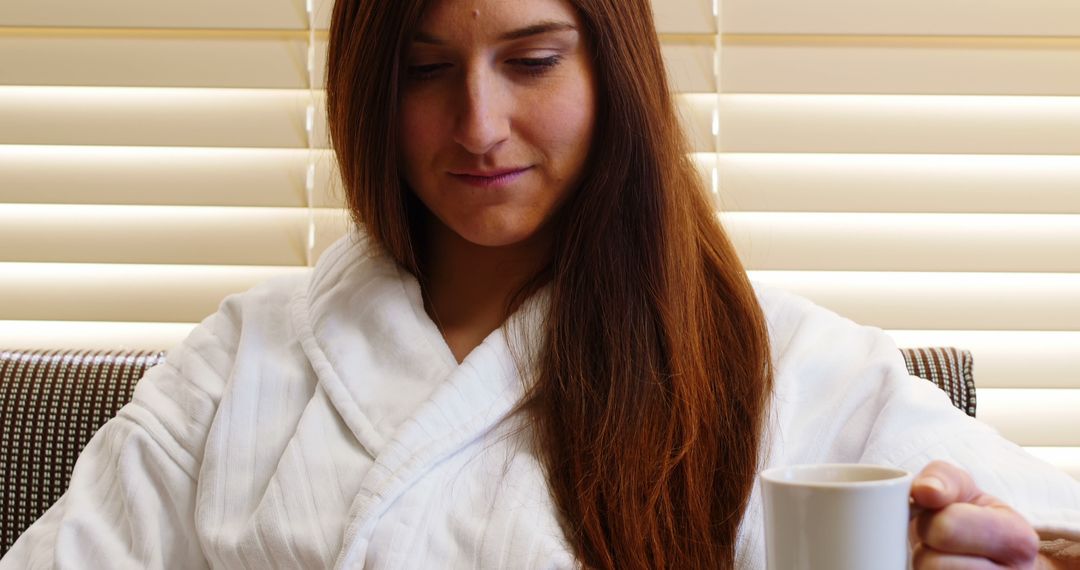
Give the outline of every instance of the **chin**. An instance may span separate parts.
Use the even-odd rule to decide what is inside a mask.
[[[455,228],[455,232],[466,241],[482,247],[503,247],[510,246],[524,242],[536,235],[539,228],[537,224],[496,224],[477,227],[467,227]]]

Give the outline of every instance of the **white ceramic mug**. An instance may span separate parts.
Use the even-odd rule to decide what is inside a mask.
[[[891,467],[854,464],[791,465],[767,470],[759,474],[763,500],[768,570],[905,570],[908,566],[909,493],[913,476],[909,472]]]

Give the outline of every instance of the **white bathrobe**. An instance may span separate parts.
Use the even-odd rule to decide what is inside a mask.
[[[501,422],[523,391],[509,346],[524,340],[496,330],[459,365],[424,310],[417,282],[386,257],[346,238],[329,248],[310,275],[273,280],[228,300],[138,383],[133,401],[95,435],[77,462],[68,492],[16,542],[1,564],[1,568],[362,568],[385,569],[478,568],[569,568],[577,566],[561,530],[538,458],[516,417]],[[776,367],[776,388],[763,466],[819,462],[868,462],[896,465],[916,472],[935,457],[950,460],[971,471],[980,486],[1018,508],[1044,536],[1080,540],[1080,485],[953,408],[944,393],[926,381],[910,377],[893,342],[878,329],[860,326],[790,294],[758,287],[758,295],[768,319]],[[737,553],[739,569],[765,568],[761,500],[755,491],[741,527]],[[545,295],[537,295],[511,320],[533,327],[546,305]]]

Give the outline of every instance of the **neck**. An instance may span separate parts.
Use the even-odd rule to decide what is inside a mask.
[[[508,307],[511,296],[540,270],[545,260],[550,242],[549,236],[543,230],[526,241],[506,246],[494,247],[481,246],[467,241],[433,217],[426,233],[422,263],[425,308],[432,319],[439,327],[452,351],[459,362],[489,334],[503,324],[513,307]]]

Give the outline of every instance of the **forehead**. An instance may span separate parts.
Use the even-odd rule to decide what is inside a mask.
[[[417,35],[423,38],[453,40],[495,38],[511,31],[542,22],[564,22],[576,25],[577,19],[576,12],[568,0],[433,0],[426,9]]]

